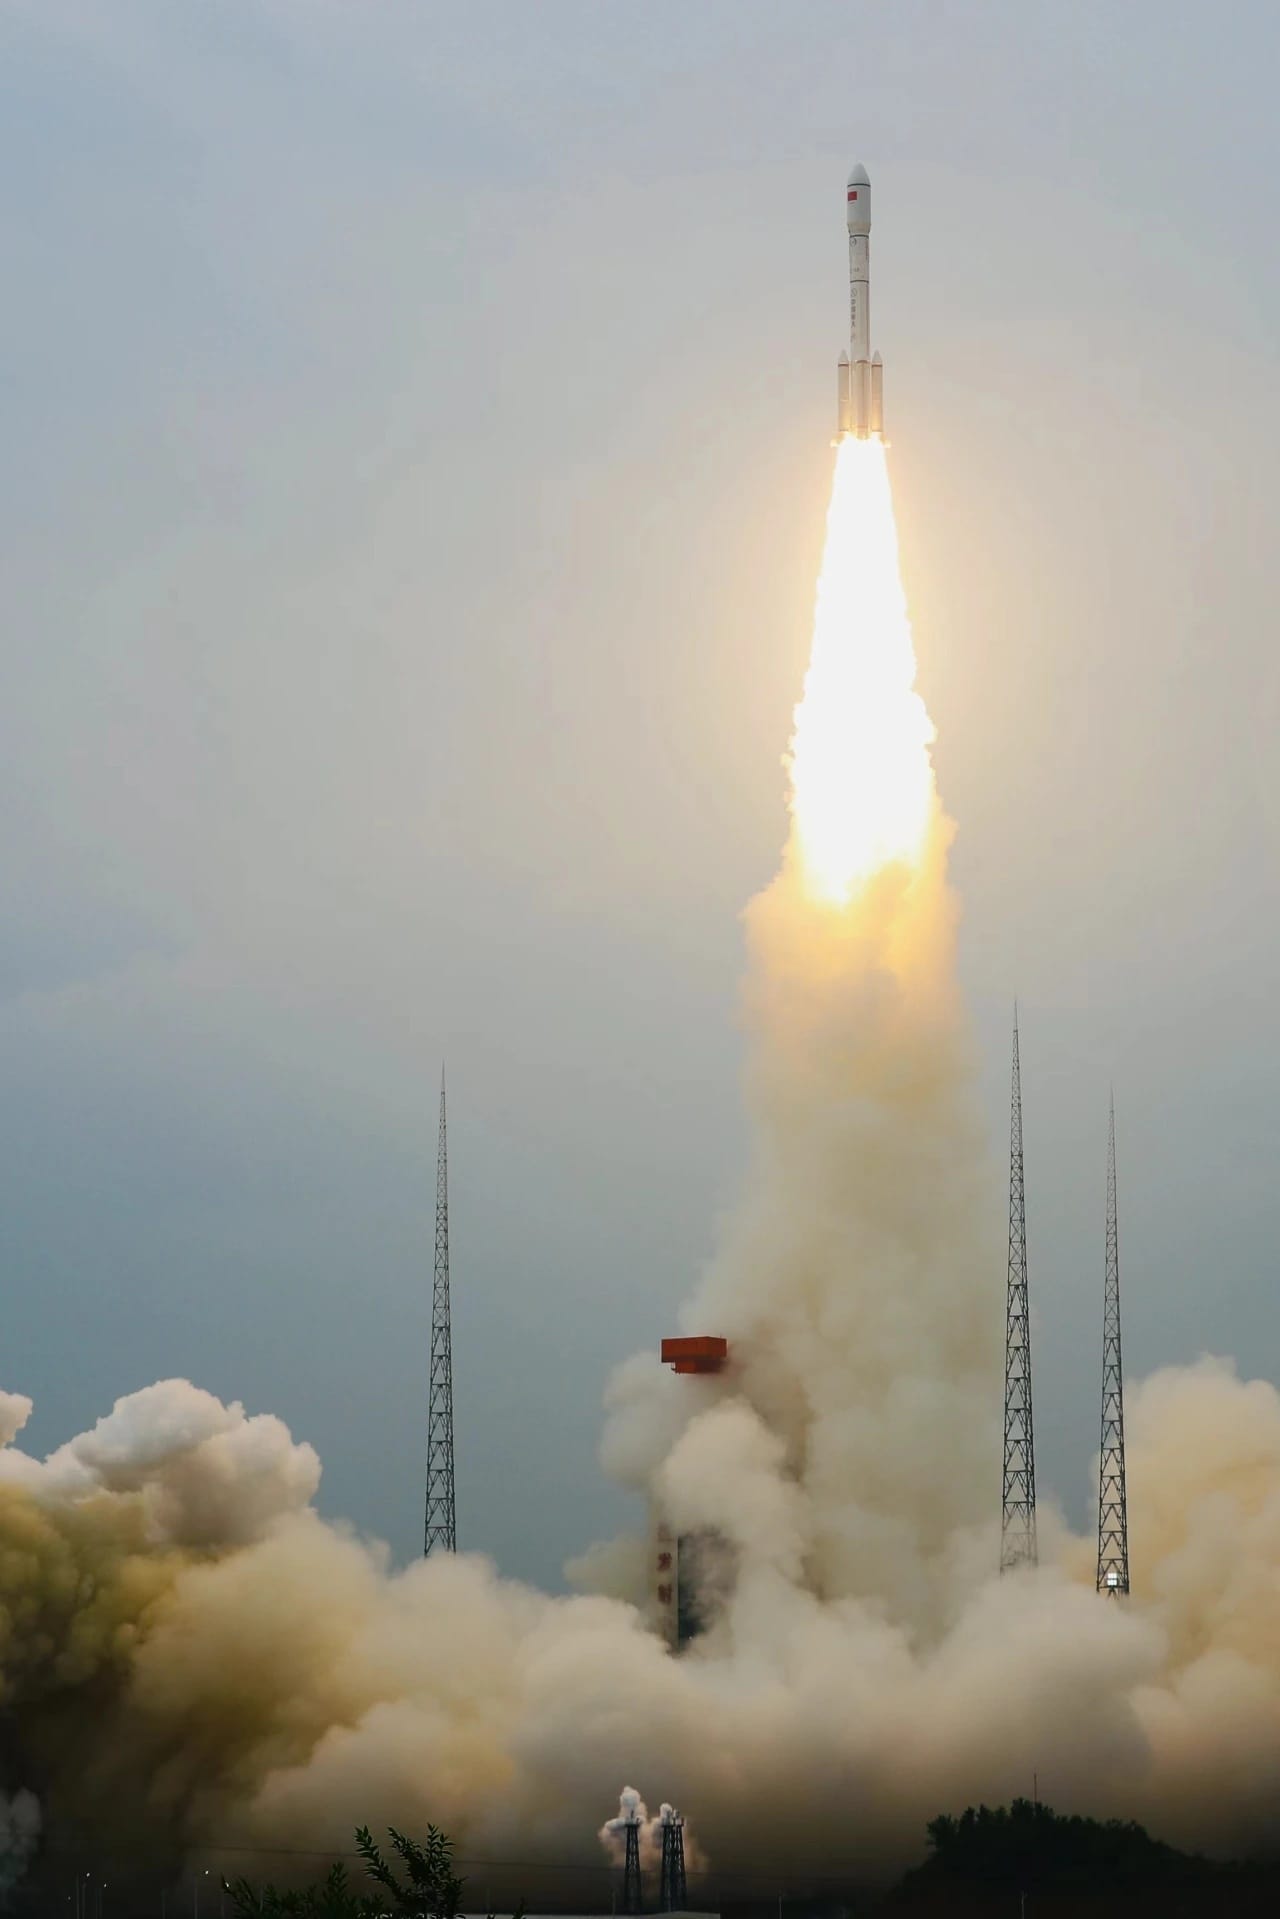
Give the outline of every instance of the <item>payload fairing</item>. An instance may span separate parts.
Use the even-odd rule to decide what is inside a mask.
[[[883,369],[880,353],[870,354],[869,305],[869,237],[871,221],[869,176],[862,165],[854,166],[847,183],[847,218],[850,270],[850,345],[838,362],[838,408],[837,437],[883,438]]]

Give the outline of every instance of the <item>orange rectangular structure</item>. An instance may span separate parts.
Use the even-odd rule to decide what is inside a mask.
[[[665,1338],[661,1346],[661,1357],[664,1364],[671,1365],[677,1374],[712,1374],[720,1372],[726,1364],[728,1348],[726,1339],[714,1335]]]

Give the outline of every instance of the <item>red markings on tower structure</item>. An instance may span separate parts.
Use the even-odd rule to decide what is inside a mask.
[[[664,1338],[661,1345],[661,1357],[664,1364],[671,1365],[676,1374],[713,1374],[722,1371],[727,1361],[728,1347],[726,1338],[712,1336]]]

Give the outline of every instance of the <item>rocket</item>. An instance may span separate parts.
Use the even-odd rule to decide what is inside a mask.
[[[852,169],[847,182],[847,220],[850,272],[850,338],[848,351],[842,352],[838,363],[838,400],[837,437],[883,438],[883,369],[880,353],[870,354],[869,305],[870,182],[865,167],[859,164]]]

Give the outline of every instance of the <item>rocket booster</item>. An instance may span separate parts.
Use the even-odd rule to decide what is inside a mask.
[[[869,298],[869,237],[871,221],[869,176],[862,165],[854,166],[847,183],[847,219],[850,271],[850,342],[838,361],[838,404],[837,437],[883,438],[883,368],[879,352],[870,353]]]

